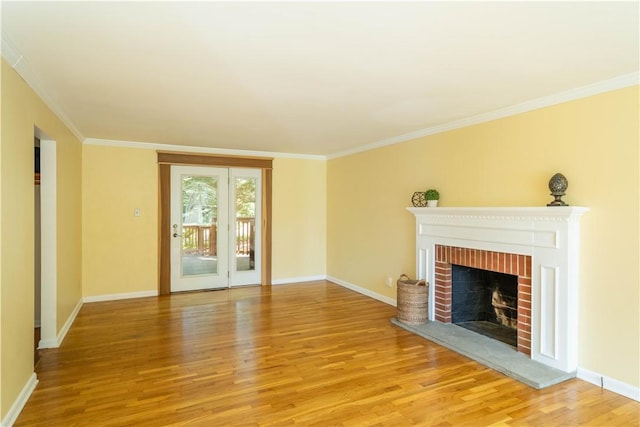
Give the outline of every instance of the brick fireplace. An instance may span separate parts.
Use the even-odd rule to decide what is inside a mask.
[[[441,245],[435,245],[434,306],[434,319],[443,323],[452,323],[452,264],[517,276],[518,287],[517,292],[517,351],[531,356],[531,257],[527,255],[515,254]]]
[[[573,372],[577,369],[578,351],[577,341],[579,276],[580,218],[589,209],[581,207],[544,207],[458,208],[439,207],[435,208],[407,208],[416,218],[416,276],[429,282],[428,320],[446,323],[451,323],[452,264],[517,275],[517,351],[530,356],[534,360],[566,372]]]

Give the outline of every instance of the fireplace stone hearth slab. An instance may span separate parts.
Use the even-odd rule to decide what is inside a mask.
[[[527,356],[518,352],[511,346],[455,325],[429,321],[425,324],[419,325],[408,325],[401,322],[394,317],[390,322],[406,330],[457,352],[536,389],[542,389],[559,383],[575,377],[576,373],[567,373],[532,360]]]

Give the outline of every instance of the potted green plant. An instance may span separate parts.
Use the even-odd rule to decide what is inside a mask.
[[[434,189],[430,189],[425,192],[425,197],[427,201],[427,206],[430,207],[436,207],[438,203],[440,196],[438,191]]]

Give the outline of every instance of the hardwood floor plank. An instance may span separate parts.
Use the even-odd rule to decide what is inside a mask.
[[[84,304],[60,349],[43,350],[37,369],[39,384],[17,420],[15,426],[224,426],[243,425],[273,426],[290,425],[317,426],[425,426],[490,425],[512,426],[595,425],[639,426],[639,403],[575,379],[538,391],[391,324],[389,320],[395,313],[395,308],[322,280],[321,282],[250,288]]]

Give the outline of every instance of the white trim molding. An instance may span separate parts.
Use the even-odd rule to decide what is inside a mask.
[[[109,294],[93,296],[83,297],[83,303],[90,303],[99,302],[129,299],[141,298],[150,297],[154,297],[158,296],[158,290],[153,290],[151,291],[143,291],[127,293]]]
[[[165,144],[153,142],[143,142],[115,140],[92,138],[86,138],[83,143],[85,145],[92,145],[155,150],[195,153],[224,155],[269,157],[280,158],[288,158],[314,160],[325,160],[328,158],[323,155],[311,155],[275,152],[263,151],[254,151],[230,149],[226,149],[198,146],[176,145]]]
[[[327,276],[327,280],[334,283],[361,294],[372,298],[390,305],[395,307],[397,304],[395,299],[386,296],[365,288],[359,286],[332,276]]]
[[[635,386],[630,385],[623,382],[583,368],[578,368],[577,373],[577,378],[578,378],[595,385],[607,390],[640,402],[640,388]]]
[[[31,395],[35,389],[38,383],[37,375],[33,372],[22,389],[3,420],[2,420],[0,425],[3,427],[10,427],[14,424],[22,410],[28,401]]]
[[[327,280],[327,275],[316,275],[312,276],[292,277],[288,278],[276,279],[272,280],[272,285],[278,285],[295,283],[308,282],[318,281],[323,280]]]

